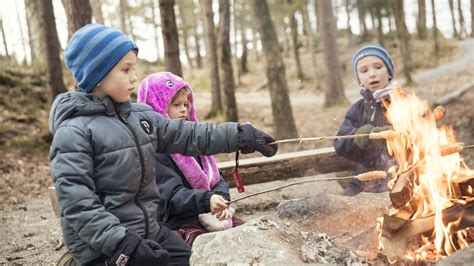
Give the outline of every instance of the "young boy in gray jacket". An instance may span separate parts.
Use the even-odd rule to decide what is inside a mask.
[[[138,48],[134,42],[121,32],[98,24],[88,24],[73,34],[64,52],[65,62],[78,83],[79,90],[62,94],[56,98],[51,109],[49,125],[53,136],[50,152],[51,170],[61,210],[61,225],[66,244],[73,258],[70,265],[149,265],[188,264],[191,251],[189,246],[156,221],[159,198],[158,188],[155,182],[155,152],[191,155],[206,155],[241,150],[244,154],[258,151],[267,156],[273,156],[277,150],[277,145],[268,145],[274,138],[250,126],[241,126],[236,123],[225,123],[218,126],[211,124],[199,124],[181,120],[171,121],[156,113],[147,105],[130,103],[130,95],[138,84],[135,72]]]

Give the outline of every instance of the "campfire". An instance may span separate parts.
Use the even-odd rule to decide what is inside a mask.
[[[393,155],[397,162],[397,167],[392,167],[389,171],[395,178],[388,184],[392,188],[390,195],[392,205],[379,220],[380,245],[379,250],[392,262],[399,260],[405,260],[435,262],[467,246],[471,240],[470,227],[474,225],[474,195],[473,191],[474,183],[474,171],[468,169],[459,153],[464,148],[464,144],[456,142],[453,129],[449,126],[437,126],[437,121],[443,117],[442,109],[431,110],[427,103],[419,99],[413,94],[405,94],[399,90],[391,92],[391,101],[387,106],[386,116],[395,131],[399,133],[399,137],[387,139],[388,151]]]

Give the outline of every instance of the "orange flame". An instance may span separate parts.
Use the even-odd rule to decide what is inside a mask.
[[[418,246],[409,246],[405,258],[412,260],[436,261],[468,245],[466,238],[466,230],[454,232],[453,227],[456,222],[445,224],[443,222],[442,211],[456,203],[466,203],[466,199],[453,184],[462,177],[460,173],[465,170],[461,164],[462,160],[458,152],[443,157],[443,145],[456,143],[454,132],[451,127],[437,127],[435,117],[427,103],[418,99],[415,94],[405,94],[399,89],[393,91],[390,95],[390,103],[385,103],[387,108],[386,117],[394,130],[400,133],[399,137],[387,140],[387,146],[390,154],[396,159],[398,166],[397,172],[400,173],[411,168],[415,169],[411,181],[413,188],[413,196],[409,203],[413,213],[411,220],[434,215],[435,228],[431,236],[419,236]],[[381,241],[380,248],[383,252],[383,246]],[[392,187],[394,183],[388,185]]]

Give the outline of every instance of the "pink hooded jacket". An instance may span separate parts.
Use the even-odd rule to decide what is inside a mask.
[[[194,105],[191,85],[180,77],[169,72],[159,72],[147,76],[141,83],[138,93],[137,101],[151,106],[157,112],[168,118],[168,108],[177,92],[185,87],[189,92],[188,97],[190,109],[189,111],[188,120],[198,122]],[[199,189],[211,191],[218,182],[220,177],[214,156],[199,156],[202,166],[202,169],[194,157],[177,154],[171,154],[172,158],[191,186],[195,189]]]

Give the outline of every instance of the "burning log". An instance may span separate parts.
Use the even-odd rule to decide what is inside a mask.
[[[434,231],[435,223],[434,214],[423,218],[418,218],[414,220],[406,221],[400,226],[402,220],[396,221],[398,220],[389,217],[387,228],[391,225],[398,228],[394,231],[385,230],[382,235],[381,240],[384,249],[384,253],[390,261],[394,261],[399,258],[403,258],[406,254],[407,247],[413,237],[417,236],[424,233],[428,233]],[[454,226],[450,227],[453,231],[457,231],[465,229],[474,225],[474,202],[470,202],[466,204],[456,204],[442,211],[443,223],[446,225],[450,223]],[[384,226],[385,224],[385,217],[384,219]]]
[[[406,205],[412,198],[413,191],[412,186],[412,176],[416,167],[423,163],[425,159],[422,159],[407,170],[399,174],[391,192],[390,197],[392,204],[395,208],[399,208]],[[452,154],[461,152],[464,148],[464,143],[460,142],[444,145],[440,145],[440,150],[441,156],[447,156]],[[465,189],[468,189],[468,187],[465,185]]]
[[[474,195],[474,171],[466,170],[463,169],[459,171],[460,178],[453,180],[453,186],[455,190],[455,191],[458,195],[462,195],[464,197],[473,197]]]
[[[409,220],[409,216],[408,218],[402,214],[399,210],[394,208],[390,208],[384,215],[382,229],[382,235],[388,235],[392,234],[396,232],[402,228]]]
[[[405,206],[411,199],[413,192],[411,183],[414,171],[414,167],[398,175],[397,179],[393,188],[389,195],[392,203],[393,207],[398,208]]]

